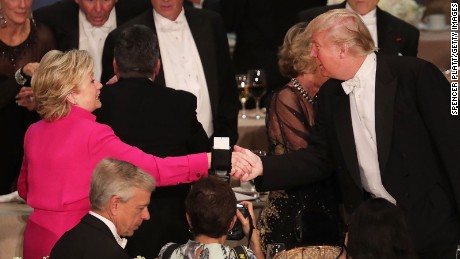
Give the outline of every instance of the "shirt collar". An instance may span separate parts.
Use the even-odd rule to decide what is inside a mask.
[[[342,81],[342,86],[344,90],[347,95],[352,92],[355,88],[362,88],[368,82],[373,80],[372,75],[375,75],[375,71],[371,71],[377,67],[375,66],[376,60],[376,54],[374,53],[369,53],[366,58],[357,72],[354,77],[350,79],[343,82]]]
[[[91,211],[88,213],[97,218],[107,225],[107,226],[110,230],[115,238],[118,244],[124,249],[127,243],[127,239],[126,238],[122,238],[118,235],[116,227],[113,223],[113,222],[102,216],[92,211]]]
[[[359,14],[358,14],[365,24],[368,24],[368,21],[375,21],[376,19],[376,12],[377,8],[374,8],[374,9],[370,11],[366,14],[362,16]],[[353,11],[354,11],[348,3],[346,3],[346,9]]]
[[[163,16],[154,10],[153,9],[153,14],[155,25],[157,28],[163,31],[168,31],[181,29],[187,22],[184,11],[183,7],[182,9],[175,21],[171,21],[171,20]]]

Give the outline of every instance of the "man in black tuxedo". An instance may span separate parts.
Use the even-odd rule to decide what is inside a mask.
[[[158,36],[162,66],[158,75],[155,80],[159,84],[193,93],[197,98],[197,116],[210,139],[216,136],[230,137],[231,145],[237,142],[237,119],[239,104],[235,78],[231,64],[228,43],[221,18],[217,13],[207,10],[191,8],[183,8],[183,0],[152,0],[153,9],[147,11],[126,23],[126,27],[135,24],[145,25],[153,30]],[[114,42],[123,28],[120,28],[110,33],[105,42],[103,57],[103,81],[110,79],[114,74],[112,64]],[[176,101],[169,107],[182,104]]]
[[[102,89],[100,98],[104,104],[96,113],[98,122],[110,125],[119,138],[129,144],[138,147],[145,152],[161,157],[186,155],[192,153],[198,153],[210,150],[206,133],[196,117],[196,97],[188,92],[169,88],[156,82],[155,78],[160,68],[158,41],[156,36],[150,28],[142,25],[134,25],[124,29],[116,40],[114,48],[114,70],[119,80],[112,85],[108,85]],[[145,222],[129,241],[126,250],[133,257],[140,253],[148,258],[155,258],[163,245],[169,242],[185,242],[191,237],[185,215],[185,207],[184,200],[190,188],[190,184],[182,184],[174,186],[159,187],[152,196],[149,211],[151,215],[151,220]]]
[[[95,0],[91,1],[87,0],[62,0],[51,5],[40,8],[34,11],[34,18],[48,26],[53,32],[55,36],[58,50],[65,51],[73,49],[81,49],[89,51],[95,62],[95,78],[100,79],[102,69],[101,65],[102,51],[103,45],[108,33],[128,20],[150,8],[150,2],[146,0]]]
[[[126,259],[130,258],[124,250],[127,241],[124,237],[133,235],[134,231],[139,228],[143,221],[149,219],[149,213],[147,209],[150,200],[150,196],[155,187],[155,181],[152,176],[130,163],[114,159],[106,158],[97,165],[91,178],[90,192],[89,196],[91,207],[91,211],[81,219],[80,223],[64,234],[53,247],[49,258],[60,259],[104,258],[119,259]]]
[[[457,246],[460,242],[460,169],[457,162],[460,155],[460,121],[451,109],[450,86],[443,74],[433,64],[417,58],[375,54],[376,48],[369,32],[357,14],[347,9],[336,9],[323,14],[311,21],[306,30],[312,35],[312,46],[311,55],[315,57],[323,75],[333,78],[323,85],[318,94],[317,113],[309,147],[305,150],[288,155],[259,158],[246,149],[238,148],[240,161],[233,161],[235,175],[245,180],[264,174],[256,180],[257,184],[269,190],[282,189],[318,181],[332,175],[336,178],[345,208],[349,214],[364,200],[373,197],[382,197],[397,205],[403,210],[418,253],[421,258],[454,258]]]
[[[419,30],[414,26],[403,21],[387,12],[380,9],[377,5],[379,0],[368,0],[364,1],[358,0],[348,0],[338,4],[314,8],[302,11],[299,14],[300,21],[310,21],[319,15],[333,9],[346,8],[354,11],[360,15],[370,32],[378,49],[379,53],[395,55],[412,56],[417,57],[419,37]]]

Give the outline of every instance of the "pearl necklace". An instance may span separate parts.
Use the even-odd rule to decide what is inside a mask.
[[[302,95],[310,104],[314,105],[316,102],[317,97],[315,94],[314,98],[310,97],[308,93],[302,88],[300,84],[296,78],[292,78],[291,81],[293,82],[294,86]]]

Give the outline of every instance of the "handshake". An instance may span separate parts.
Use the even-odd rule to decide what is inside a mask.
[[[229,180],[229,176],[237,180],[243,181],[243,182],[251,180],[262,174],[262,162],[259,156],[247,149],[234,145],[234,152],[230,152],[229,140],[228,137],[214,137],[214,144],[211,155],[211,171],[220,177]]]

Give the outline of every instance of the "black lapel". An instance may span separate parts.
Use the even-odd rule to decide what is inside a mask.
[[[86,214],[81,220],[83,222],[88,224],[97,229],[98,229],[106,235],[108,236],[116,242],[117,242],[113,234],[107,225],[99,219],[94,216],[90,214]]]
[[[394,118],[394,105],[397,86],[397,81],[395,76],[391,72],[389,66],[381,56],[377,55],[377,66],[375,92],[375,128],[376,132],[378,156],[380,171],[381,174],[383,174],[390,152]]]
[[[383,11],[377,7],[376,13],[377,25],[377,33],[378,45],[381,47],[382,44],[384,44],[386,38],[387,26],[384,15],[383,16]]]
[[[350,108],[349,96],[345,94],[341,88],[341,85],[338,85],[339,88],[336,96],[334,96],[336,105],[334,116],[334,125],[341,152],[349,172],[356,184],[360,189],[362,185],[360,177],[358,160],[357,156],[351,117]]]

